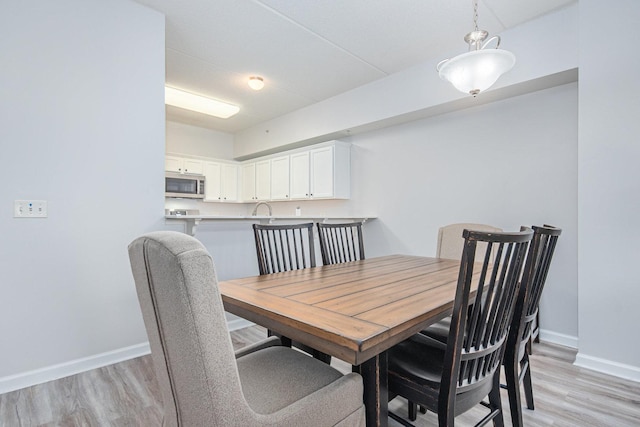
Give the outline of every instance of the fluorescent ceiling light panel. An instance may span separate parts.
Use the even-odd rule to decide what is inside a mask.
[[[198,95],[193,94],[169,87],[165,87],[165,104],[221,118],[229,118],[239,112],[239,107],[234,105]]]

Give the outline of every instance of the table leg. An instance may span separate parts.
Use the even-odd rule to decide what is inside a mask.
[[[376,356],[357,366],[353,366],[353,371],[358,373],[363,376],[364,392],[364,402],[366,409],[366,427],[386,427],[388,424],[388,408],[387,367],[387,353],[384,352]]]

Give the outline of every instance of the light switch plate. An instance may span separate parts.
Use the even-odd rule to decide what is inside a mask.
[[[45,218],[48,216],[47,201],[41,200],[14,200],[14,218]]]

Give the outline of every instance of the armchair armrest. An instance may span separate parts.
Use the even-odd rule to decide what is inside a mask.
[[[256,343],[250,345],[240,349],[235,352],[235,358],[237,359],[246,355],[262,349],[274,346],[278,346],[282,345],[279,337],[275,336],[271,336],[271,337]]]

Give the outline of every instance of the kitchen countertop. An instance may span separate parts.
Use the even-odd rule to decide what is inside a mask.
[[[262,223],[271,223],[282,220],[315,220],[325,222],[332,220],[344,220],[361,221],[365,222],[368,220],[378,218],[374,215],[337,215],[333,214],[327,215],[322,214],[297,216],[293,215],[237,215],[206,215],[198,214],[196,215],[165,215],[165,219],[172,220],[180,220],[185,222],[186,230],[186,234],[194,235],[198,225],[202,221],[227,221],[231,220],[246,221],[258,221]]]

